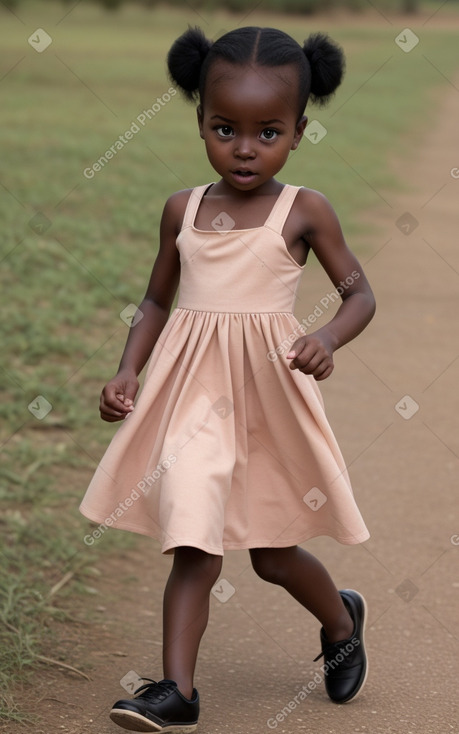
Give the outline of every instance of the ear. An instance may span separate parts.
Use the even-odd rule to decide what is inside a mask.
[[[196,111],[197,113],[197,117],[200,135],[200,136],[203,140],[204,137],[203,130],[203,113],[201,104],[199,104]]]
[[[307,116],[303,116],[299,121],[296,126],[294,138],[292,143],[291,150],[296,150],[299,144],[302,137],[308,120]]]

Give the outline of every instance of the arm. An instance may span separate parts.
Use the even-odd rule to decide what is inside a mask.
[[[179,253],[176,246],[176,238],[180,229],[189,192],[181,191],[169,198],[165,205],[160,224],[160,242],[159,251],[153,267],[146,293],[139,307],[143,317],[130,329],[117,374],[103,389],[100,400],[100,412],[103,419],[110,422],[121,420],[134,409],[133,402],[139,386],[137,377],[144,367],[169,316],[170,310],[178,285],[180,273],[180,264]]]
[[[299,370],[306,374],[312,374],[316,380],[322,380],[328,377],[333,370],[333,352],[354,338],[367,326],[375,313],[375,298],[365,275],[357,259],[346,245],[337,216],[327,199],[316,191],[305,191],[310,219],[310,229],[305,237],[336,288],[341,287],[341,296],[342,302],[337,312],[328,324],[309,335],[302,337],[295,342],[286,357],[291,360],[290,368]]]

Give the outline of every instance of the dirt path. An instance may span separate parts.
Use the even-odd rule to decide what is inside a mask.
[[[317,623],[280,589],[266,585],[253,575],[246,551],[226,554],[222,576],[236,591],[223,603],[225,584],[212,600],[211,619],[198,664],[197,681],[202,700],[199,734],[249,733],[276,732],[436,734],[459,731],[455,705],[457,698],[457,582],[454,574],[459,552],[459,519],[453,517],[459,450],[457,422],[459,348],[455,320],[459,287],[459,251],[457,247],[457,207],[459,176],[458,134],[459,94],[450,87],[442,92],[438,117],[409,158],[395,164],[411,191],[399,196],[388,194],[389,203],[370,213],[382,230],[370,244],[373,255],[363,264],[377,295],[378,313],[369,331],[337,355],[334,377],[322,385],[330,419],[347,460],[360,506],[373,537],[363,546],[345,548],[324,537],[307,544],[324,562],[340,587],[356,586],[368,597],[370,612],[367,640],[371,671],[365,690],[356,701],[346,706],[331,705],[320,682],[303,703],[286,708],[303,686],[320,675],[320,664],[311,661],[319,651]],[[90,682],[55,668],[44,668],[27,694],[32,709],[43,721],[33,734],[112,734],[119,730],[106,716],[112,702],[126,693],[118,682],[133,670],[145,676],[160,677],[161,627],[161,596],[170,565],[149,539],[140,538],[137,550],[107,562],[93,582],[96,593],[88,598],[93,622],[64,627],[62,648],[68,652],[67,662],[81,666],[92,677]],[[304,282],[299,317],[303,302],[314,307],[329,289],[327,281],[309,273]],[[7,725],[9,734],[25,731],[24,726]],[[276,714],[284,710],[284,721],[275,721]],[[82,608],[74,613],[84,619]]]

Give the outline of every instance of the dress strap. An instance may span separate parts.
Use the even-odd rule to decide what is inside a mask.
[[[286,220],[298,192],[302,187],[285,184],[284,187],[274,205],[269,216],[265,223],[265,226],[281,234]]]
[[[213,183],[199,186],[192,189],[185,211],[182,225],[182,229],[192,226],[194,223],[197,211],[205,192]]]

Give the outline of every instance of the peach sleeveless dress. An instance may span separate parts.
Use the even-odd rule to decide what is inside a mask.
[[[209,184],[192,189],[177,243],[181,262],[179,299],[152,352],[134,411],[121,423],[98,466],[79,509],[104,532],[110,526],[158,538],[163,553],[183,545],[194,546],[212,554],[223,555],[225,549],[292,546],[316,536],[327,535],[344,544],[357,544],[370,537],[356,504],[342,455],[325,415],[322,398],[314,378],[289,368],[285,348],[304,333],[292,312],[302,269],[289,254],[281,233],[299,187],[285,185],[264,225],[253,229],[198,231],[194,226],[195,214]],[[225,225],[224,214],[217,224]]]

